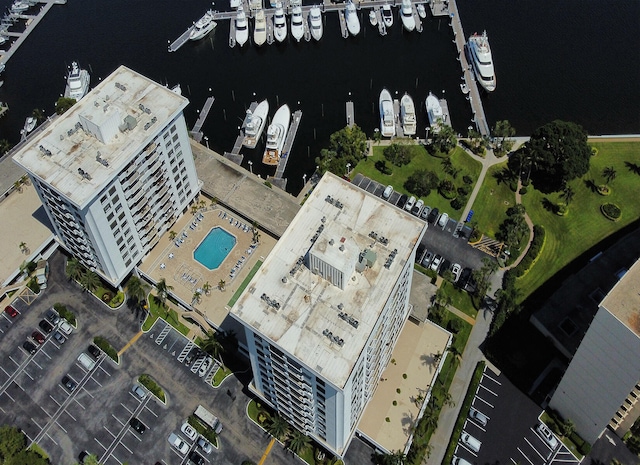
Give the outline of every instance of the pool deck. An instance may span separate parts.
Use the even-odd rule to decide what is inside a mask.
[[[140,271],[156,282],[163,278],[172,289],[172,293],[186,304],[191,304],[195,292],[201,292],[201,301],[195,305],[196,309],[216,327],[220,327],[228,312],[225,308],[228,302],[257,261],[267,256],[277,241],[261,230],[259,245],[249,253],[254,235],[250,229],[246,232],[235,224],[236,220],[250,227],[247,221],[218,205],[199,210],[196,215],[186,214],[171,228],[178,234],[174,240],[169,240],[169,235],[165,234],[139,267]],[[216,270],[210,270],[194,259],[194,251],[210,231],[218,225],[236,238],[237,243]],[[241,261],[239,269],[231,279],[230,272]],[[211,286],[208,294],[202,291],[206,282]],[[218,286],[221,280],[225,281],[225,288],[222,292]],[[201,221],[196,220],[199,214],[203,217]]]

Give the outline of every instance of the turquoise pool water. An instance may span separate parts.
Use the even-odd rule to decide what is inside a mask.
[[[219,227],[214,227],[207,235],[194,251],[194,259],[210,270],[217,269],[227,256],[236,243],[236,238],[225,230]]]

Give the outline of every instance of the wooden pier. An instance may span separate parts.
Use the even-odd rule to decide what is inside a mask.
[[[12,23],[18,20],[26,20],[25,31],[17,32],[4,31],[4,35],[10,37],[14,37],[17,39],[12,43],[11,43],[8,49],[0,51],[0,63],[5,65],[16,52],[29,35],[44,17],[54,4],[65,4],[67,0],[38,0],[38,3],[42,3],[43,5],[38,13],[34,15],[20,14],[11,13],[7,16],[10,22]]]
[[[355,114],[354,105],[353,101],[347,101],[346,104],[346,116],[347,126],[351,128],[355,125]]]
[[[190,133],[196,142],[201,142],[203,135],[201,131],[202,127],[215,100],[214,96],[207,97],[207,99],[201,111],[200,112],[199,117]]]
[[[282,149],[282,153],[277,166],[275,175],[273,177],[269,176],[268,179],[270,182],[283,190],[286,190],[287,179],[283,177],[295,138],[300,122],[302,115],[302,110],[298,110],[293,113],[293,118],[291,123]]]

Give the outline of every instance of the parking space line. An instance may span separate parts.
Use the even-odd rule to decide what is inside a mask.
[[[11,376],[4,368],[0,366],[0,369],[9,377]]]
[[[100,364],[99,369],[103,372],[108,376],[111,377],[111,374],[101,366]]]
[[[25,392],[24,388],[17,382],[17,378],[13,380],[14,383],[17,387],[18,385],[18,388],[24,392]]]
[[[511,462],[515,465],[518,465],[518,462],[511,457],[510,458]]]
[[[40,351],[40,353],[44,354],[50,361],[52,357],[44,350],[44,346],[43,346]]]
[[[94,397],[85,387],[83,384],[83,391],[93,399]]]
[[[31,417],[30,419],[38,428],[39,429],[41,430],[43,428]]]
[[[109,429],[108,430],[106,426],[103,426],[104,429],[111,435],[112,435],[115,439],[116,435],[114,435]]]
[[[54,444],[58,445],[58,443],[47,433],[46,435]]]
[[[77,399],[77,398],[74,397],[74,399],[73,399],[77,405],[78,404],[83,410],[87,410],[86,409]]]
[[[491,390],[489,389],[485,386],[481,384],[479,386],[481,387],[490,393],[497,397],[498,397],[498,394],[497,394]]]
[[[45,407],[40,406],[41,410],[44,411],[45,414],[50,418],[51,418],[51,415],[43,408]]]
[[[529,440],[525,437],[524,439],[531,448],[536,452],[538,456],[546,462],[547,458],[546,458],[533,446]]]
[[[24,370],[23,371],[24,375],[25,374],[33,381],[34,379],[30,374],[28,371]]]
[[[69,411],[65,409],[64,413],[65,413],[71,418],[75,421],[77,422],[77,419],[72,415],[68,412]]]
[[[148,411],[157,418],[158,418],[158,415],[152,410],[147,406],[145,406],[145,409]]]
[[[36,360],[35,359],[35,358],[30,361],[38,367],[38,368],[42,370],[42,366],[38,364]]]
[[[4,394],[7,395],[14,403],[15,401],[15,400],[5,389]]]
[[[485,370],[482,377],[485,378],[485,377],[499,385],[503,385],[501,383],[492,377],[488,375],[487,374]]]
[[[133,414],[133,413],[128,407],[121,403],[121,406],[131,414]],[[137,399],[130,391],[129,394],[133,397]]]
[[[131,454],[133,454],[132,450],[130,450],[121,440],[119,444],[123,447]]]
[[[482,398],[478,396],[475,396],[474,400],[477,399],[483,402],[491,408],[494,408],[494,406]]]
[[[55,424],[62,430],[63,430],[66,435],[67,433],[67,431],[56,419]],[[48,432],[47,434],[46,432],[46,436],[50,437]]]
[[[465,423],[463,427],[463,429],[466,429],[466,425],[469,424],[471,424],[477,428],[484,432],[486,432],[486,431],[483,427],[476,423],[472,421],[465,421]]]
[[[57,406],[58,404],[58,407],[61,405],[53,396],[49,395],[50,399],[52,399],[56,404]]]
[[[517,448],[517,449],[523,456],[531,465],[535,465],[534,464],[522,450],[518,447]]]
[[[121,461],[112,453],[111,455],[110,453],[110,457],[111,457],[117,461],[120,465],[122,465],[123,462]]]
[[[0,411],[2,411],[3,413],[7,413],[6,412],[0,405]]]
[[[20,364],[21,363],[16,362],[11,355],[10,357],[9,355],[9,359],[15,363],[19,368]]]
[[[96,380],[96,379],[92,377],[91,380],[101,387],[103,387],[101,383]]]
[[[111,414],[112,417],[119,423],[121,423],[119,424],[123,426],[126,424],[124,423],[117,418],[114,414]]]
[[[477,454],[464,445],[464,444],[460,442],[459,441],[458,446],[461,447],[466,450],[470,453],[475,457],[477,458]]]
[[[107,450],[107,447],[106,447],[101,443],[100,442],[97,438],[94,437],[94,440],[105,450]]]
[[[142,437],[139,436],[135,434],[132,434],[133,438],[134,437],[140,442],[142,441]]]

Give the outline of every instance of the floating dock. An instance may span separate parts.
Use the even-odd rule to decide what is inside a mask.
[[[347,126],[351,128],[352,127],[354,126],[355,122],[355,114],[354,105],[353,101],[347,101],[346,104],[346,116]]]
[[[207,98],[202,110],[200,112],[199,117],[190,133],[196,142],[201,142],[203,135],[201,131],[202,127],[215,100],[213,96]]]
[[[302,110],[298,110],[293,113],[292,121],[287,134],[282,150],[282,155],[280,158],[277,166],[275,175],[272,177],[267,177],[270,182],[283,190],[286,190],[287,179],[283,177],[295,138],[302,116]]]

